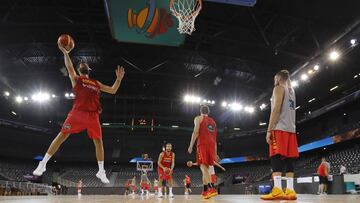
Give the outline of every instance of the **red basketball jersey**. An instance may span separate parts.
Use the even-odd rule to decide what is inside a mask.
[[[211,117],[207,116],[203,116],[202,122],[200,124],[199,134],[197,142],[197,146],[203,146],[203,145],[211,147],[215,147],[216,145],[216,138],[217,134],[216,123]]]
[[[326,164],[325,163],[321,163],[317,170],[318,175],[324,177],[326,176]]]
[[[166,152],[162,152],[163,154],[161,162],[161,164],[164,166],[162,167],[171,168],[173,157],[174,157],[173,152],[170,152],[170,153],[168,156]]]
[[[185,179],[185,183],[188,184],[192,183],[191,182],[191,180],[189,176],[188,175]]]
[[[101,110],[100,99],[100,87],[97,81],[93,79],[87,78],[83,76],[79,76],[76,80],[76,84],[74,88],[73,87],[73,91],[75,95],[75,99],[73,105],[73,109],[82,111],[93,112],[97,112],[101,113],[102,109]]]

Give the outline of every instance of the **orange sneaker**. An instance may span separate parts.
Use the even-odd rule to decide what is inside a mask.
[[[274,187],[271,192],[272,193],[270,193],[266,195],[261,196],[261,199],[264,200],[287,200],[286,197],[286,196],[282,189],[275,187]]]
[[[297,195],[295,191],[290,189],[286,188],[285,193],[284,191],[286,200],[297,200]]]
[[[210,191],[209,198],[217,196],[218,194],[215,188],[210,188],[209,191]]]
[[[207,199],[211,198],[211,191],[208,189],[207,191],[203,191],[202,193],[202,197],[203,199]]]

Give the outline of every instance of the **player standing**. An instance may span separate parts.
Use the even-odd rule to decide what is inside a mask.
[[[187,175],[185,175],[184,183],[185,189],[185,195],[188,195],[192,193],[191,186],[191,178]]]
[[[148,178],[146,170],[143,170],[141,176],[140,183],[141,191],[141,195],[144,195],[144,192],[146,192],[146,195],[149,195],[150,186],[150,182]]]
[[[191,154],[196,140],[197,140],[197,162],[200,166],[201,172],[202,172],[203,188],[202,196],[204,199],[208,199],[217,195],[218,195],[211,180],[211,175],[209,170],[209,166],[213,166],[217,158],[218,160],[217,151],[216,139],[217,133],[216,122],[212,118],[208,116],[210,112],[209,107],[204,105],[200,109],[200,115],[195,117],[194,122],[194,128],[192,136],[188,150],[189,154]]]
[[[125,196],[129,194],[130,192],[130,179],[127,179],[124,185],[125,187],[125,193],[124,194]]]
[[[135,195],[136,189],[137,191],[136,182],[136,177],[135,175],[131,181],[131,183],[132,195]]]
[[[158,181],[155,177],[154,182],[154,191],[156,195],[158,192]]]
[[[164,197],[163,196],[162,190],[163,188],[167,181],[169,185],[169,197],[172,198],[174,197],[172,190],[173,181],[172,176],[173,171],[175,164],[175,153],[172,152],[172,145],[171,143],[167,143],[165,147],[165,152],[161,152],[158,159],[158,167],[159,185],[160,189],[159,187],[158,197],[160,198]],[[166,195],[166,190],[165,193]]]
[[[47,151],[42,161],[40,161],[38,167],[33,171],[33,175],[40,176],[46,171],[46,165],[48,161],[55,153],[66,139],[73,133],[78,133],[84,130],[87,130],[88,136],[93,140],[96,150],[96,156],[98,163],[99,170],[96,175],[102,182],[107,184],[109,183],[104,168],[104,153],[101,128],[99,120],[99,116],[102,110],[100,102],[100,93],[105,92],[111,94],[115,94],[120,86],[122,80],[124,76],[125,72],[122,67],[118,66],[115,72],[116,74],[116,79],[114,83],[111,87],[103,84],[96,80],[89,78],[90,69],[87,63],[79,63],[77,70],[78,70],[79,75],[76,73],[69,55],[70,50],[67,50],[61,46],[58,41],[58,48],[63,52],[64,56],[65,65],[69,74],[69,77],[72,85],[75,98],[72,109],[69,114],[62,127],[61,131],[52,142]]]
[[[82,195],[81,190],[82,192],[82,180],[79,180],[77,184],[77,190],[78,196],[81,196]]]
[[[271,102],[271,113],[266,138],[266,140],[269,145],[270,159],[273,172],[274,187],[270,194],[262,196],[261,199],[266,200],[296,200],[297,196],[294,190],[294,162],[299,156],[296,132],[296,115],[295,117],[296,106],[295,91],[291,86],[291,82],[289,76],[289,72],[286,70],[282,70],[276,74],[274,78],[274,86]],[[287,186],[284,192],[282,188],[281,176],[284,168],[286,168]]]

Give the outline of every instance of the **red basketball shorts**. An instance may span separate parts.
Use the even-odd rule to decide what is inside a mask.
[[[158,167],[158,175],[159,179],[164,180],[168,180],[172,179],[172,173],[168,174],[165,173],[162,168]]]
[[[88,112],[75,110],[73,109],[68,115],[62,127],[61,132],[66,134],[79,133],[85,130],[87,130],[87,131],[89,138],[94,139],[92,138],[100,139],[102,136],[102,132],[99,120],[99,113],[95,112]]]
[[[296,134],[294,133],[287,132],[278,130],[273,130],[275,131],[272,131],[271,139],[271,143],[269,146],[269,151],[270,157],[280,154],[283,158],[298,158],[299,156],[297,138]]]
[[[146,183],[141,183],[141,188],[146,190],[150,190],[150,185]]]
[[[201,146],[197,146],[197,152],[196,159],[198,164],[201,165],[201,164],[209,166],[210,165],[214,165],[215,157],[215,149],[214,147],[210,147],[205,145],[199,145]]]

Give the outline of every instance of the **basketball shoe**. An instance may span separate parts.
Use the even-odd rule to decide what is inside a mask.
[[[33,172],[33,175],[38,176],[42,176],[42,175],[46,170],[46,164],[44,162],[40,161],[37,167]]]
[[[284,193],[285,193],[285,199],[288,200],[297,200],[297,195],[295,191],[287,188],[286,189]]]
[[[266,195],[261,196],[261,199],[264,200],[286,200],[286,197],[284,191],[277,187],[274,187],[271,192],[272,193],[270,193]]]
[[[105,170],[102,170],[97,172],[96,177],[100,179],[102,183],[107,184],[109,184],[110,183],[107,177],[106,176]]]

